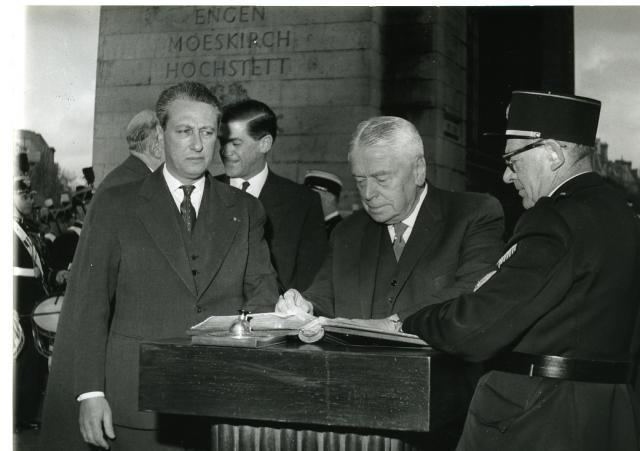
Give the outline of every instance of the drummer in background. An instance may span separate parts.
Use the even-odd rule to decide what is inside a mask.
[[[13,198],[14,210],[14,254],[13,273],[14,309],[18,312],[24,336],[24,346],[15,359],[14,374],[14,429],[37,429],[39,425],[39,414],[46,382],[47,360],[37,352],[32,332],[31,316],[38,301],[46,296],[43,271],[46,267],[30,235],[38,233],[37,227],[30,219],[33,207],[33,193],[30,188],[30,181],[25,177],[17,177],[14,181],[14,194]]]

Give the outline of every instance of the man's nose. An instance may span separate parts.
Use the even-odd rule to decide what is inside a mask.
[[[197,133],[193,133],[192,139],[191,142],[191,147],[193,150],[200,151],[203,149],[203,145],[202,140],[200,133],[195,132]]]
[[[365,182],[365,186],[363,192],[364,198],[367,200],[371,199],[375,197],[377,193],[377,188],[374,183]]]
[[[503,175],[503,182],[507,184],[511,183],[515,180],[516,176],[516,174],[508,167],[506,167],[504,172]]]

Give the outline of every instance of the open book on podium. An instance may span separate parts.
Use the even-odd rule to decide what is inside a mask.
[[[187,332],[194,344],[207,344],[224,346],[255,347],[266,346],[284,341],[287,336],[296,336],[305,343],[314,343],[326,336],[337,337],[342,343],[349,344],[354,337],[359,345],[373,344],[391,346],[412,346],[429,347],[427,343],[415,335],[400,332],[401,323],[397,315],[382,319],[356,319],[317,317],[305,313],[287,314],[273,312],[249,315],[250,333],[242,336],[235,336],[229,331],[238,320],[238,316],[212,316],[190,328]]]

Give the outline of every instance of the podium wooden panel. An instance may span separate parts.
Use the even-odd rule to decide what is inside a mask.
[[[238,449],[243,423],[254,427],[282,428],[295,432],[296,437],[286,438],[287,433],[280,431],[270,445],[260,445],[266,438],[257,436],[248,439],[256,444],[255,449],[283,449],[281,436],[297,443],[309,433],[315,449],[406,449],[398,446],[360,444],[345,448],[338,441],[360,436],[394,440],[404,433],[426,433],[436,431],[463,417],[469,400],[470,389],[460,362],[442,354],[426,349],[355,346],[348,346],[324,343],[310,345],[293,341],[259,349],[192,345],[186,338],[141,344],[139,409],[165,413],[214,417],[214,447],[218,449]],[[348,438],[337,440],[330,432],[346,433]],[[235,426],[235,433],[220,427],[226,422]],[[323,444],[333,440],[337,443],[335,448]],[[318,438],[313,430],[325,437]]]

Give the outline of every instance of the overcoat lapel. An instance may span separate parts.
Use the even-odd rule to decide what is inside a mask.
[[[167,260],[172,269],[177,273],[182,281],[192,294],[196,297],[197,291],[188,259],[188,255],[181,236],[180,224],[177,220],[176,206],[162,174],[162,169],[159,169],[145,179],[139,193],[141,197],[141,201],[136,210],[139,218],[151,237],[154,243]]]
[[[441,196],[439,190],[434,187],[429,187],[426,197],[416,219],[413,230],[405,247],[399,262],[397,274],[398,287],[401,289],[416,266],[420,258],[424,255],[429,253],[434,245],[438,243],[442,232],[442,217]]]
[[[370,317],[372,313],[376,271],[380,252],[380,237],[382,232],[386,230],[385,226],[369,220],[365,226],[362,236],[359,258],[359,288],[357,295],[360,301],[362,318],[366,318]]]
[[[231,248],[236,234],[240,225],[240,215],[235,212],[235,204],[233,196],[218,187],[218,182],[207,176],[205,187],[206,191],[200,209],[203,213],[204,232],[198,235],[199,242],[195,244],[203,250],[203,285],[197,297],[201,297],[211,283]]]

